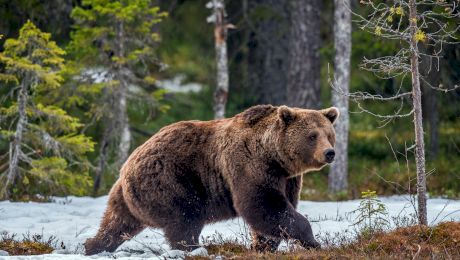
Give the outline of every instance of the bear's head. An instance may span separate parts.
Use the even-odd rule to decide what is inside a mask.
[[[279,106],[277,110],[275,122],[269,133],[272,144],[275,147],[277,156],[283,163],[283,167],[287,170],[289,175],[293,176],[298,175],[314,170],[318,170],[334,160],[335,153],[334,149],[335,139],[335,133],[333,125],[339,115],[339,110],[334,107],[321,110],[312,110],[296,108],[291,108],[284,106]]]

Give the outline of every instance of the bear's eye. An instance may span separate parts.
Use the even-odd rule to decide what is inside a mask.
[[[315,141],[317,139],[317,135],[315,134],[313,134],[309,136],[310,141]]]

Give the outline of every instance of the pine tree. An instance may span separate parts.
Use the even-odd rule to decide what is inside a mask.
[[[128,157],[132,138],[127,110],[129,96],[154,106],[158,105],[159,91],[152,93],[154,80],[153,73],[157,68],[158,64],[154,50],[160,38],[154,27],[166,14],[153,5],[153,0],[84,0],[81,7],[77,7],[72,11],[72,16],[76,21],[76,30],[73,34],[69,50],[79,67],[80,82],[91,86],[85,90],[91,89],[94,98],[90,114],[102,124],[103,131],[99,144],[99,155],[94,186],[95,195],[100,187],[102,176],[107,169],[110,159],[111,146],[117,145],[116,152],[115,165],[117,169]],[[104,78],[95,80],[91,77],[98,73]]]
[[[0,177],[6,179],[5,184],[0,191],[0,196],[8,199],[26,195],[40,193],[46,195],[73,193],[84,193],[84,187],[89,185],[90,181],[85,157],[86,153],[92,151],[94,143],[87,137],[77,133],[81,125],[77,119],[68,115],[63,109],[47,103],[47,96],[61,87],[62,78],[60,73],[64,67],[63,51],[50,39],[52,35],[40,31],[32,22],[28,21],[24,24],[17,39],[7,39],[4,45],[4,50],[0,55],[0,80],[4,83],[2,87],[10,88],[9,96],[5,97],[0,108],[0,131],[1,138],[9,139],[9,157],[7,169]]]
[[[352,225],[361,228],[362,232],[371,234],[375,232],[383,229],[389,225],[388,217],[388,213],[387,209],[385,205],[378,197],[376,191],[366,190],[368,191],[361,192],[362,199],[358,208],[350,212],[352,214],[356,214],[354,222]]]

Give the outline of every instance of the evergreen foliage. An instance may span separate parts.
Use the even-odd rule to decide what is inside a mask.
[[[60,89],[63,79],[60,73],[64,68],[64,51],[51,40],[51,34],[40,31],[32,22],[28,21],[24,24],[17,39],[7,39],[4,45],[4,51],[0,53],[1,74],[2,88],[8,88],[10,94],[2,97],[2,104],[0,108],[0,137],[5,140],[9,140],[9,158],[0,176],[2,182],[6,183],[1,190],[2,197],[17,198],[39,194],[44,195],[84,194],[91,182],[88,172],[89,166],[85,155],[93,150],[94,142],[88,137],[78,132],[82,125],[77,118],[68,115],[66,111],[54,105],[47,100],[47,96]]]
[[[76,22],[68,48],[70,58],[68,71],[70,75],[77,76],[78,86],[75,95],[71,97],[73,103],[80,105],[91,102],[91,115],[108,115],[115,112],[112,107],[103,105],[115,97],[122,83],[128,84],[129,97],[134,100],[139,99],[152,105],[153,108],[167,109],[167,107],[159,107],[158,101],[162,98],[162,91],[155,88],[155,74],[161,65],[156,57],[155,49],[160,38],[155,26],[168,14],[160,11],[158,6],[154,6],[152,0],[125,0],[121,1],[107,0],[83,0],[82,5],[74,8],[71,15]]]
[[[155,49],[160,38],[155,26],[167,15],[154,5],[152,0],[83,0],[81,6],[73,9],[71,16],[76,21],[75,30],[72,34],[68,49],[73,61],[70,73],[77,82],[76,92],[68,96],[75,104],[88,106],[86,114],[89,122],[96,123],[96,127],[102,130],[97,138],[99,145],[99,153],[95,175],[94,194],[98,193],[105,171],[116,175],[122,163],[126,160],[130,150],[132,141],[128,109],[129,105],[139,106],[150,115],[163,111],[169,107],[159,104],[164,92],[156,88],[154,73],[158,71],[161,65],[156,57]]]
[[[353,225],[358,227],[365,233],[372,233],[378,231],[380,231],[384,228],[389,224],[388,217],[388,213],[385,204],[382,203],[380,199],[378,199],[376,191],[366,190],[368,191],[361,192],[362,198],[359,207],[351,212],[351,214],[356,214],[356,216]]]

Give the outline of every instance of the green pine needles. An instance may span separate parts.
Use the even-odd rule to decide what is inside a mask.
[[[132,147],[133,139],[130,128],[134,123],[136,119],[129,115],[129,109],[134,109],[141,113],[145,113],[147,118],[166,110],[168,105],[160,104],[164,91],[155,86],[155,76],[161,65],[156,56],[156,49],[160,38],[157,25],[167,14],[159,9],[154,0],[83,0],[80,6],[74,8],[71,15],[75,22],[75,26],[67,49],[72,60],[71,69],[76,86],[76,92],[73,96],[73,100],[88,107],[86,115],[101,134],[97,138],[99,148],[95,170],[95,180],[93,190],[93,195],[97,195],[101,186],[104,187],[105,176],[116,176],[117,171],[127,158]],[[93,79],[96,74],[100,76],[98,80]]]
[[[0,53],[0,87],[8,88],[9,94],[2,99],[0,110],[0,138],[9,143],[8,161],[0,167],[0,179],[5,184],[0,190],[0,197],[16,199],[20,199],[38,194],[46,196],[51,195],[84,194],[91,183],[89,172],[89,164],[86,159],[86,153],[93,151],[94,143],[90,138],[78,132],[82,125],[78,119],[69,115],[61,108],[50,104],[49,97],[59,90],[63,80],[61,73],[64,68],[64,51],[51,40],[51,34],[40,31],[32,22],[28,21],[24,24],[17,39],[7,39],[4,45],[4,51]]]
[[[51,34],[42,32],[30,21],[25,23],[17,39],[7,39],[0,55],[0,89],[2,94],[0,109],[0,146],[6,154],[0,154],[0,180],[6,184],[0,187],[0,199],[33,199],[38,194],[46,197],[52,195],[88,195],[93,189],[93,195],[97,195],[106,175],[115,176],[119,168],[129,155],[133,141],[131,126],[143,124],[154,115],[167,109],[167,105],[159,104],[165,91],[155,86],[155,75],[162,65],[156,57],[156,48],[160,39],[157,24],[166,16],[152,0],[82,0],[80,6],[73,8],[71,16],[76,22],[65,52],[51,38]],[[129,115],[129,110],[143,115],[136,118]]]
[[[353,225],[359,227],[362,232],[368,234],[376,232],[381,230],[388,226],[389,222],[388,217],[388,213],[385,205],[381,201],[378,197],[376,191],[372,191],[368,190],[368,191],[361,192],[362,199],[358,208],[350,213],[356,215]]]

